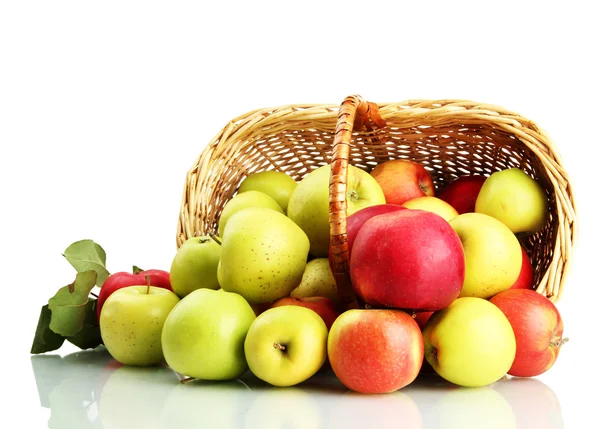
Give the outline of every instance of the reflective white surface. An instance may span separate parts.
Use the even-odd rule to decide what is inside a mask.
[[[508,378],[483,388],[463,388],[452,385],[435,376],[421,376],[410,385],[394,393],[382,395],[364,395],[348,391],[330,372],[323,372],[298,386],[283,388],[271,387],[248,373],[239,379],[225,382],[208,382],[197,380],[183,384],[176,373],[164,366],[139,368],[118,365],[104,349],[92,351],[76,351],[65,355],[51,354],[30,357],[37,391],[36,405],[47,417],[47,428],[199,428],[341,428],[383,427],[430,428],[565,428],[561,405],[557,395],[549,385],[538,379]],[[27,402],[33,406],[35,398],[29,397]]]

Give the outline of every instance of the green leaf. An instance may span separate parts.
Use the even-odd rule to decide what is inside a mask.
[[[137,274],[145,270],[143,270],[143,269],[139,267],[134,265],[132,268],[132,272],[133,274]]]
[[[48,305],[44,305],[41,310],[34,338],[30,352],[32,354],[38,354],[56,350],[62,346],[64,339],[61,335],[57,334],[50,329],[51,312]]]
[[[83,324],[80,330],[75,335],[66,337],[67,341],[82,349],[92,349],[104,343],[103,342],[101,337],[99,323],[96,311],[96,304],[97,300],[91,297],[85,305],[85,312]]]
[[[83,326],[86,316],[87,310],[86,306],[89,300],[89,295],[97,280],[97,273],[94,271],[86,271],[77,274],[75,281],[73,283],[59,289],[55,295],[48,302],[48,307],[51,312],[50,329],[56,333],[66,337],[76,335]]]
[[[75,269],[79,273],[87,271],[95,271],[97,274],[96,286],[101,287],[110,274],[106,268],[106,254],[102,247],[93,241],[87,239],[75,242],[68,246],[63,255]]]

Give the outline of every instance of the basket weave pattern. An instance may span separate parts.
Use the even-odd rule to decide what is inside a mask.
[[[337,129],[344,128],[347,135],[341,143],[339,134],[336,146],[345,145],[348,163],[368,171],[380,163],[392,159],[409,159],[421,163],[430,172],[437,190],[459,176],[474,173],[488,175],[495,171],[512,167],[520,168],[540,182],[548,194],[551,212],[546,226],[536,234],[518,237],[532,260],[536,290],[555,302],[561,296],[577,232],[576,211],[568,175],[562,166],[560,156],[550,138],[533,122],[515,113],[496,106],[460,100],[411,100],[398,103],[367,103],[358,96],[349,96],[341,105],[291,105],[253,111],[233,119],[209,142],[187,173],[178,222],[176,240],[177,248],[188,238],[215,232],[223,205],[235,194],[242,180],[250,173],[267,170],[283,171],[298,181],[314,169],[334,161],[334,144]],[[382,120],[368,127],[363,114],[370,104]],[[345,217],[333,219],[342,228],[340,241],[336,236],[336,242],[342,244],[345,232]],[[331,196],[340,177],[332,177]],[[344,106],[350,109],[350,122]],[[360,109],[355,117],[354,109]]]

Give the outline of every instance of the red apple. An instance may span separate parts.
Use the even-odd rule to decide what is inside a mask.
[[[114,273],[107,278],[100,289],[96,304],[97,316],[100,317],[101,310],[107,298],[115,291],[123,287],[141,285],[147,285],[146,275],[149,279],[150,285],[167,289],[172,291],[170,280],[170,272],[156,269],[144,270],[134,267],[133,272],[118,272]]]
[[[284,297],[275,301],[271,306],[271,308],[287,305],[294,305],[309,308],[319,314],[325,323],[328,329],[330,329],[333,323],[340,314],[336,307],[336,303],[328,297],[303,297],[299,298],[293,297]]]
[[[432,177],[422,164],[414,161],[401,159],[396,159],[383,162],[375,167],[370,173],[380,185],[382,189],[387,203],[400,205],[409,200],[417,197],[426,196],[434,196],[435,189]]]
[[[362,301],[373,306],[393,307],[407,310],[436,311],[449,306],[459,295],[465,279],[465,256],[460,238],[447,221],[435,214],[427,211],[410,209],[397,211],[376,216],[366,221],[358,233],[354,243],[350,266],[351,281],[354,289]]]
[[[348,217],[346,226],[347,232],[348,256],[349,260],[354,241],[359,230],[367,220],[374,216],[391,212],[405,209],[405,207],[393,204],[377,204],[379,205],[370,206],[359,210]],[[332,263],[331,247],[330,249],[329,256],[330,268]]]
[[[499,293],[490,299],[491,303],[495,304],[505,315],[509,321],[515,334],[516,342],[516,356],[508,374],[521,377],[533,377],[544,373],[553,366],[566,339],[563,339],[563,322],[557,307],[546,297],[533,290],[525,289],[510,289]]]
[[[475,211],[475,203],[480,190],[487,177],[482,175],[473,174],[473,175],[460,176],[451,182],[437,193],[437,197],[445,201],[454,207],[459,214]]]
[[[434,312],[432,311],[425,311],[416,313],[414,318],[418,325],[421,330],[422,330],[429,319]]]
[[[520,274],[514,284],[508,289],[534,289],[534,277],[533,268],[530,260],[523,246],[521,246],[522,254],[522,261]]]
[[[398,390],[414,381],[418,374],[422,364],[424,353],[423,337],[417,324],[411,316],[403,311],[388,309],[351,309],[341,314],[332,325],[328,338],[328,358],[332,369],[339,381],[351,390],[361,393],[388,393]]]

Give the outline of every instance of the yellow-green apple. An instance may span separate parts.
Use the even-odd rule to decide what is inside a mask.
[[[562,339],[564,326],[560,313],[552,301],[534,290],[522,289],[511,289],[500,293],[491,298],[490,302],[498,307],[504,314],[512,326],[516,339],[516,356],[507,374],[522,377],[534,377],[546,372],[553,366],[566,339]]]
[[[284,214],[283,210],[279,204],[270,196],[262,192],[250,190],[243,193],[239,193],[226,203],[219,218],[218,229],[218,233],[220,237],[224,237],[225,227],[230,217],[235,213],[245,208],[252,207],[263,207]]]
[[[459,296],[470,296],[484,298],[488,298],[511,287],[517,279],[521,270],[522,260],[522,253],[521,246],[517,238],[506,225],[491,216],[479,213],[464,213],[452,219],[449,223],[459,236],[463,246],[466,263],[465,281]]]
[[[316,312],[323,320],[329,330],[334,321],[340,314],[334,301],[329,298],[321,296],[314,296],[312,297],[302,297],[298,298],[292,297],[284,297],[274,302],[270,307],[273,308],[288,305],[294,305],[308,308]]]
[[[329,185],[331,169],[330,165],[324,165],[310,172],[300,181],[290,197],[287,212],[288,217],[303,229],[310,241],[310,254],[316,257],[328,257],[330,238],[329,207]],[[375,179],[365,171],[349,164],[347,175],[347,217],[361,209],[369,206],[386,203],[385,197],[381,188]]]
[[[149,281],[151,286],[161,287],[169,290],[173,290],[171,284],[169,271],[154,269],[143,270],[138,267],[134,266],[131,273],[122,271],[111,274],[104,282],[99,292],[96,304],[97,317],[100,318],[101,311],[105,301],[113,292],[123,287],[141,285],[147,285]]]
[[[221,290],[197,289],[186,296],[172,309],[165,322],[162,332],[162,344],[166,363],[176,372],[194,378],[209,380],[227,380],[236,378],[243,374],[248,368],[244,355],[243,345],[249,328],[256,317],[252,308],[240,295]]]
[[[251,372],[260,379],[274,386],[284,387],[298,384],[312,377],[323,365],[327,356],[327,343],[328,329],[320,315],[311,309],[301,306],[286,305],[278,307],[271,308],[260,314],[251,325],[244,343],[244,350],[246,359]]]
[[[370,174],[379,184],[382,189],[385,196],[385,201],[389,204],[396,204],[401,205],[405,202],[416,197],[427,196],[434,196],[435,192],[434,184],[431,175],[422,164],[411,160],[398,159],[383,162],[375,167]]]
[[[252,190],[262,192],[268,195],[276,201],[280,206],[284,213],[286,213],[289,200],[291,193],[297,187],[297,182],[290,176],[283,172],[271,170],[261,172],[251,173],[242,181],[238,189],[238,194]]]
[[[235,212],[228,221],[227,232],[222,240],[221,257],[217,271],[218,282],[223,290],[240,294],[251,304],[258,304],[270,302],[290,294],[300,283],[306,266],[309,248],[309,240],[303,230],[284,214],[265,208],[252,207]]]
[[[487,176],[475,174],[460,176],[449,183],[435,194],[436,196],[454,207],[458,214],[461,214],[475,211],[475,203],[480,190],[487,177]]]
[[[401,389],[414,381],[418,374],[422,363],[424,351],[423,338],[418,325],[410,315],[400,310],[388,309],[350,309],[341,314],[333,324],[329,332],[327,348],[329,362],[336,376],[347,388],[360,393],[388,393]]]
[[[432,212],[440,216],[447,221],[457,216],[458,212],[448,203],[434,196],[424,196],[415,198],[414,198],[403,203],[403,207],[411,209],[418,209]]]
[[[459,237],[447,221],[435,214],[427,211],[406,209],[376,216],[366,221],[359,231],[354,242],[350,263],[350,274],[353,287],[362,301],[373,306],[391,307],[409,310],[435,311],[446,307],[459,296],[465,277],[465,258]]]
[[[422,332],[424,342],[425,358],[438,374],[449,382],[462,386],[471,387],[485,386],[495,382],[506,375],[514,360],[516,351],[515,335],[508,319],[499,308],[486,299],[474,297],[462,297],[455,300],[450,306],[433,314],[426,324]]]
[[[346,227],[348,254],[348,259],[350,261],[353,244],[357,234],[360,229],[367,220],[375,216],[388,213],[399,210],[405,209],[406,208],[395,204],[379,204],[371,206],[359,210],[347,217]],[[329,259],[330,269],[332,266],[332,254],[330,248],[329,255]]]
[[[152,286],[139,286],[124,287],[113,292],[104,303],[99,322],[102,340],[107,350],[114,359],[125,365],[137,365],[142,366],[159,364],[164,361],[163,350],[161,342],[161,332],[168,315],[180,300],[176,294],[168,289]]]
[[[314,258],[307,262],[300,284],[290,293],[291,297],[299,298],[314,297],[318,296],[327,297],[336,302],[339,300],[336,283],[330,267],[328,258]]]
[[[486,180],[479,191],[475,207],[476,212],[486,214],[500,220],[514,233],[534,233],[542,229],[545,225],[549,215],[549,206],[548,197],[545,191],[538,181],[534,179],[522,170],[518,168],[509,168],[492,173]]]
[[[217,277],[217,269],[221,254],[221,246],[209,236],[201,236],[187,239],[177,250],[171,264],[170,270],[171,284],[174,292],[181,298],[185,296],[194,290],[201,288],[218,289],[219,285]]]
[[[521,270],[519,275],[517,279],[509,289],[534,289],[534,276],[533,267],[530,259],[524,247],[521,246],[522,255],[522,259]]]

